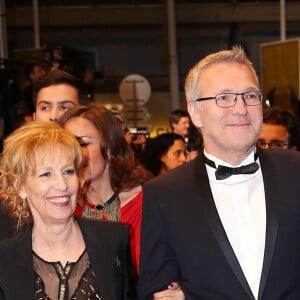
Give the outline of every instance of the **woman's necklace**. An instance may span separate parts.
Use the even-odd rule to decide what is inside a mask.
[[[118,195],[119,194],[115,192],[105,203],[96,205],[92,204],[87,200],[85,198],[84,202],[82,216],[86,218],[100,219],[104,220],[115,221],[119,222],[120,220],[120,200]]]

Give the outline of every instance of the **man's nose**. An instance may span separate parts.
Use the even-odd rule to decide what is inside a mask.
[[[50,121],[57,121],[59,117],[59,113],[57,108],[53,108],[51,111],[50,116]]]
[[[179,157],[181,163],[182,162],[186,162],[186,156],[185,152],[182,152]]]
[[[247,113],[247,107],[242,96],[243,95],[237,95],[237,97],[233,112],[238,114],[243,115]]]

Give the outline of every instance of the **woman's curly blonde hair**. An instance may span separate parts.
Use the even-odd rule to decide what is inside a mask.
[[[24,224],[32,222],[32,216],[29,208],[26,202],[20,196],[21,189],[28,175],[35,172],[37,167],[41,160],[51,158],[51,155],[56,156],[59,152],[64,151],[70,155],[70,158],[73,162],[78,174],[81,174],[82,166],[82,154],[80,145],[73,136],[56,123],[52,122],[43,122],[36,121],[29,122],[15,130],[12,134],[7,137],[4,142],[4,146],[0,162],[0,199],[6,207],[9,215],[19,223],[20,218]]]

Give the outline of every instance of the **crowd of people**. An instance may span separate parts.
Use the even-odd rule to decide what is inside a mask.
[[[242,48],[236,47],[210,54],[199,61],[188,73],[185,83],[187,110],[177,109],[171,112],[169,119],[170,131],[156,136],[141,138],[138,157],[120,118],[82,93],[82,85],[76,77],[61,69],[54,69],[44,73],[36,66],[27,69],[27,75],[32,81],[26,92],[32,96],[32,106],[26,105],[25,116],[32,115],[32,119],[25,119],[5,138],[0,163],[0,239],[0,300],[33,299],[120,299],[202,300],[207,299],[254,300],[295,300],[300,298],[300,239],[300,190],[297,179],[300,156],[299,149],[299,136],[297,119],[292,113],[277,107],[263,108],[263,96],[255,70]]]

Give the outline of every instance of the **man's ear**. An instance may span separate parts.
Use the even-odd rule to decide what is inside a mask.
[[[33,120],[36,121],[36,113],[34,111],[33,116]]]
[[[160,157],[161,162],[164,164],[166,160],[166,154],[162,154]]]
[[[187,104],[187,108],[190,115],[192,121],[195,126],[195,127],[200,128],[203,126],[202,123],[202,121],[200,115],[200,110],[201,110],[200,106],[197,102],[191,101],[190,100]]]

